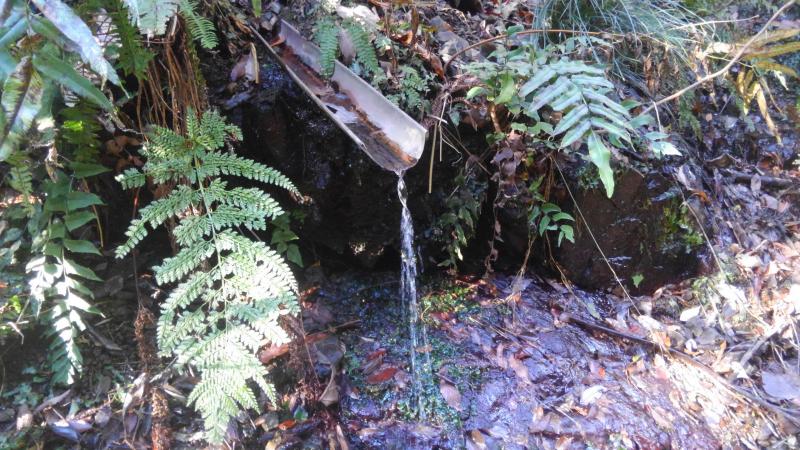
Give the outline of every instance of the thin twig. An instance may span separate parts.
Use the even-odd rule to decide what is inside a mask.
[[[560,29],[531,29],[520,31],[511,36],[516,36],[540,33],[551,33],[598,35],[608,35],[616,37],[625,37],[621,34],[604,32],[593,32],[576,30]],[[466,52],[497,40],[508,38],[508,34],[504,33],[496,36],[484,39],[474,44],[468,46],[456,52],[445,64],[443,70],[446,76],[449,65],[457,58]]]
[[[696,88],[706,82],[725,74],[730,70],[732,66],[738,62],[750,47],[784,11],[794,4],[797,0],[790,0],[779,9],[773,15],[762,27],[759,32],[754,35],[741,47],[730,61],[721,69],[711,74],[705,76],[688,86],[654,103],[643,110],[641,114],[645,114],[662,104],[678,98],[687,92]]]
[[[710,367],[686,353],[676,348],[666,348],[669,353],[701,370],[712,379],[732,394],[771,411],[785,418],[796,425],[800,425],[800,418],[797,411],[788,409],[771,403],[759,397],[743,388],[730,382],[723,378]],[[559,315],[558,319],[563,322],[571,322],[576,325],[621,338],[650,346],[655,349],[661,348],[659,344],[651,340],[609,328],[594,321],[581,318],[565,312]]]
[[[626,299],[631,302],[631,304],[638,314],[642,314],[639,311],[637,306],[606,256],[595,237],[578,204],[569,186],[569,184],[558,163],[552,156],[551,159],[555,165],[563,181],[568,193],[574,204],[578,213],[588,232],[594,244],[617,283],[622,290]]]

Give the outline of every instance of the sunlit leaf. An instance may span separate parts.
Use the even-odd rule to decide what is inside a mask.
[[[0,128],[2,132],[0,139],[0,161],[4,161],[17,147],[31,128],[35,118],[42,107],[44,88],[41,78],[34,69],[29,58],[25,57],[19,63],[12,74],[6,79],[0,101],[2,105],[3,113],[0,119]]]
[[[74,67],[44,52],[41,52],[33,56],[33,63],[36,68],[41,74],[54,81],[61,84],[78,95],[89,100],[108,111],[113,111],[113,105],[108,98],[87,79],[78,73]]]
[[[609,198],[613,195],[614,185],[614,176],[613,171],[610,165],[610,159],[611,153],[595,132],[590,132],[587,143],[589,154],[589,158],[593,164],[597,167],[600,178],[605,188],[607,195]]]
[[[131,17],[131,21],[137,25],[141,32],[150,36],[165,34],[167,22],[178,12],[179,0],[123,0],[129,11]]]
[[[90,66],[102,79],[107,80],[117,85],[121,84],[114,68],[105,58],[103,49],[97,41],[86,23],[68,6],[59,0],[30,0],[62,34],[73,43],[75,48],[81,56],[82,60]]]

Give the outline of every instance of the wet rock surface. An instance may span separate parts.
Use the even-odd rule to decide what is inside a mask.
[[[295,207],[303,218],[291,226],[317,256],[334,256],[366,268],[373,267],[385,258],[394,261],[397,257],[397,225],[400,219],[396,188],[397,176],[393,173],[382,169],[352,142],[306,95],[276,63],[265,57],[260,70],[260,84],[256,86],[239,86],[240,92],[219,92],[216,103],[243,131],[244,141],[238,153],[273,166],[291,178],[308,200],[307,204]],[[421,163],[405,175],[416,220],[430,222],[432,201],[422,194],[428,179]]]
[[[681,186],[658,172],[642,173],[632,170],[618,174],[613,197],[608,198],[603,190],[595,187],[588,188],[579,181],[572,186],[577,206],[571,206],[570,211],[576,219],[575,242],[564,242],[555,252],[555,257],[569,280],[586,289],[599,289],[615,285],[615,279],[608,265],[613,268],[620,280],[635,292],[651,292],[659,287],[697,275],[700,265],[699,258],[706,246],[697,221],[685,204]],[[632,281],[638,275],[643,278],[637,282]],[[603,258],[598,245],[607,259]]]
[[[429,329],[429,348],[417,349],[431,356],[433,376],[425,381],[422,398],[427,420],[419,421],[412,405],[407,331],[395,287],[387,276],[372,275],[361,288],[348,285],[347,278],[334,277],[308,301],[337,311],[336,320],[361,319],[357,326],[338,335],[346,348],[342,368],[339,423],[352,448],[511,448],[610,448],[719,448],[758,438],[758,425],[746,419],[749,407],[730,395],[703,371],[638,344],[618,340],[559,320],[559,310],[586,315],[586,301],[598,315],[621,318],[628,314],[620,299],[605,300],[576,291],[575,298],[534,281],[515,296],[511,278],[499,277],[492,282],[475,284],[459,291],[461,305],[456,310],[440,311],[429,293],[421,299]],[[628,317],[631,329],[636,329],[634,317]]]
[[[219,87],[212,99],[244,132],[244,141],[238,151],[243,155],[277,168],[290,177],[309,200],[306,204],[288,208],[297,210],[292,227],[315,258],[335,257],[367,269],[397,261],[399,205],[396,196],[396,175],[380,168],[342,133],[270,57],[262,57],[259,84],[227,84],[226,70],[210,71],[208,84]],[[595,290],[615,285],[615,280],[588,231],[587,223],[617,274],[632,290],[637,291],[631,280],[638,274],[647,275],[640,281],[638,291],[646,292],[697,273],[700,238],[694,222],[682,205],[681,189],[665,175],[653,172],[643,174],[630,170],[618,174],[615,195],[610,199],[592,183],[593,176],[576,177],[572,182],[577,201],[586,220],[576,222],[576,244],[566,242],[552,253],[570,280],[582,287]],[[441,261],[440,244],[430,240],[434,218],[441,216],[446,200],[453,190],[452,181],[456,172],[466,161],[461,154],[450,152],[444,162],[436,161],[434,191],[427,195],[429,154],[426,150],[421,161],[405,175],[425,263]],[[504,230],[498,267],[516,270],[527,245],[527,212],[509,205],[497,211]],[[481,227],[468,252],[471,260],[480,261],[487,255],[486,241],[491,233],[493,195],[488,195],[482,208]],[[465,138],[477,154],[486,145],[483,139]],[[561,206],[578,217],[568,196],[562,195]],[[483,271],[479,264],[467,270]]]

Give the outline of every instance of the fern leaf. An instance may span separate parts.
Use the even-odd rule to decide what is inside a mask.
[[[179,8],[180,0],[123,0],[129,11],[131,20],[139,29],[144,34],[150,37],[165,34],[167,21],[175,15]]]
[[[215,28],[213,22],[206,18],[201,16],[197,11],[197,4],[196,0],[181,0],[180,5],[180,11],[186,22],[189,33],[193,40],[199,41],[202,47],[208,50],[215,48],[218,44]]]
[[[332,20],[326,19],[317,22],[316,27],[315,40],[321,51],[320,60],[321,74],[325,77],[331,77],[334,71],[339,48],[339,27]]]
[[[528,108],[528,114],[538,118],[538,111],[546,105],[564,114],[551,134],[562,137],[559,146],[565,148],[586,140],[589,153],[589,160],[597,167],[608,196],[612,196],[614,187],[613,172],[610,166],[610,151],[605,145],[603,135],[614,145],[621,145],[622,141],[630,142],[631,118],[627,109],[606,95],[613,88],[613,84],[605,78],[603,69],[585,64],[579,61],[559,61],[544,66],[520,88],[520,96],[532,96]]]
[[[155,128],[143,153],[149,158],[142,173],[131,169],[117,178],[126,188],[142,186],[147,175],[155,181],[169,181],[178,183],[169,194],[142,209],[140,217],[132,221],[127,233],[128,241],[117,249],[118,256],[124,255],[147,235],[147,226],[156,227],[168,219],[178,219],[179,224],[173,231],[179,250],[176,256],[166,259],[154,269],[159,284],[178,283],[162,306],[157,333],[159,352],[162,356],[173,356],[178,367],[190,365],[199,370],[202,379],[190,394],[189,401],[203,415],[208,439],[216,443],[223,439],[230,421],[243,409],[257,408],[256,396],[248,384],[253,381],[273,399],[274,390],[266,379],[267,372],[256,356],[257,349],[268,340],[285,341],[288,337],[278,324],[279,316],[297,313],[296,282],[289,268],[280,256],[263,242],[254,241],[240,234],[240,228],[265,229],[268,220],[284,213],[278,203],[267,194],[256,188],[229,188],[221,176],[238,176],[281,187],[294,193],[298,191],[288,178],[271,168],[220,150],[227,138],[242,138],[238,128],[228,125],[218,113],[208,112],[199,117],[190,112],[187,118],[187,136],[182,136],[162,128]]]
[[[373,46],[371,42],[371,38],[367,30],[360,24],[354,21],[348,21],[345,26],[345,30],[351,38],[355,49],[356,57],[363,65],[366,70],[373,74],[381,73],[381,69]]]

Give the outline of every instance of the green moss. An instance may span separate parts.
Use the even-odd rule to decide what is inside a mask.
[[[659,236],[657,244],[659,249],[663,252],[675,251],[679,249],[685,253],[689,253],[704,243],[704,238],[697,228],[696,221],[689,211],[687,206],[677,199],[664,208],[661,224],[661,232]]]
[[[430,322],[429,313],[436,312],[448,312],[457,314],[467,312],[474,310],[475,305],[471,300],[473,289],[471,286],[467,286],[453,282],[442,282],[434,286],[429,293],[421,297],[420,301],[422,308],[423,321]]]
[[[576,173],[578,186],[583,190],[592,190],[598,188],[600,185],[600,179],[596,167],[591,164],[585,164],[577,169]]]

